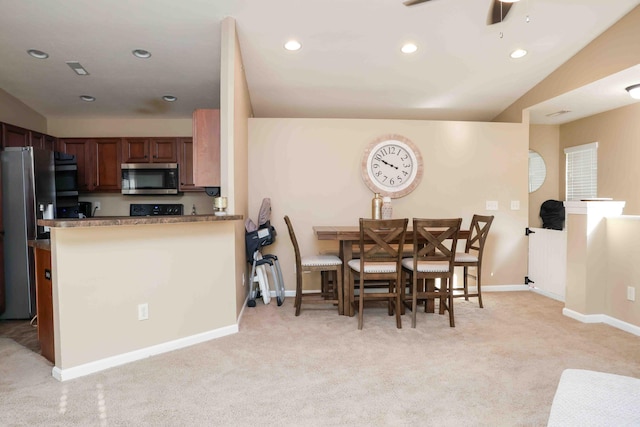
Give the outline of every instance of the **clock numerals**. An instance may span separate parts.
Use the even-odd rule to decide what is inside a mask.
[[[381,138],[370,144],[364,155],[361,170],[363,178],[371,190],[392,197],[401,197],[413,191],[422,177],[422,159],[418,150],[412,142],[399,135],[392,135]]]
[[[374,155],[371,164],[372,174],[375,179],[382,184],[392,187],[401,186],[404,182],[404,178],[410,175],[413,167],[413,163],[408,152],[399,146],[392,145],[381,147]]]

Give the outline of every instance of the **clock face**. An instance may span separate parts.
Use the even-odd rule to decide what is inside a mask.
[[[419,184],[422,174],[422,159],[416,146],[409,140],[398,135],[392,135],[374,141],[367,149],[363,158],[362,173],[364,181],[372,191],[395,198],[404,196],[412,191]]]

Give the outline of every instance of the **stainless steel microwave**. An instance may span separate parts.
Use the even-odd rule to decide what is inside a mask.
[[[139,195],[179,194],[179,180],[178,165],[175,163],[127,163],[121,165],[122,181],[122,194]]]

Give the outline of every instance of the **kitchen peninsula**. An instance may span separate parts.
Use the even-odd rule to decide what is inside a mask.
[[[235,254],[237,221],[242,220],[242,215],[187,215],[151,217],[117,217],[40,220],[38,224],[50,227],[50,238],[55,358],[54,377],[62,381],[74,378],[147,357],[198,343],[237,332]]]

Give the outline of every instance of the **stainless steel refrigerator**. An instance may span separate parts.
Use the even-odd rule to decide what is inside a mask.
[[[28,240],[49,239],[49,230],[45,227],[36,225],[37,219],[54,219],[55,205],[55,181],[53,152],[29,147],[7,147],[1,154],[2,182],[2,198],[4,241],[5,301],[5,311],[0,315],[0,319],[30,319],[36,314],[35,271],[33,249],[28,246]]]

